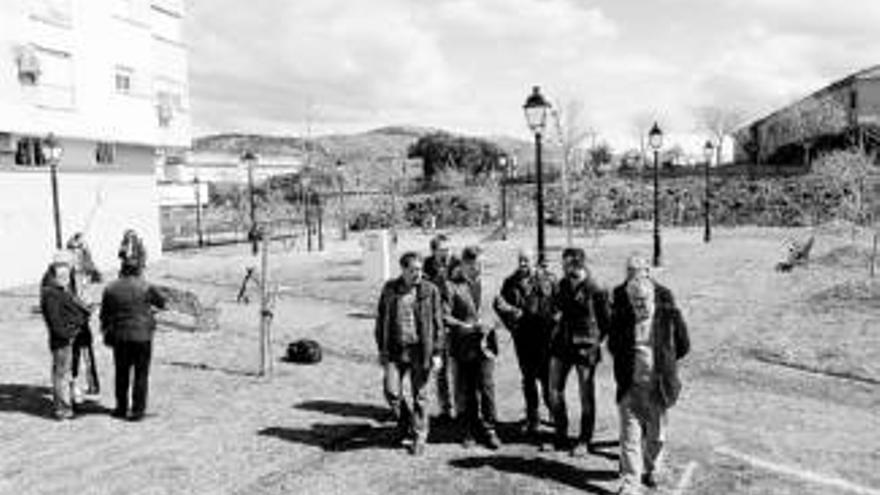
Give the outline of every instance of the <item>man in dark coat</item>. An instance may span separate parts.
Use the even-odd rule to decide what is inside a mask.
[[[476,437],[481,437],[489,448],[495,450],[501,446],[496,431],[497,422],[494,383],[494,360],[498,352],[497,338],[494,328],[482,321],[480,313],[482,291],[480,278],[479,250],[473,246],[463,249],[462,258],[452,260],[449,265],[448,300],[445,319],[449,329],[449,353],[455,365],[459,405],[459,424],[461,428],[463,446],[468,447],[473,446]]]
[[[118,418],[126,418],[129,411],[129,393],[132,371],[135,377],[131,394],[131,421],[138,421],[144,418],[147,404],[149,370],[152,352],[152,342],[156,327],[153,308],[164,309],[167,302],[160,292],[143,278],[144,252],[130,251],[131,257],[121,250],[120,255],[122,262],[119,277],[104,289],[100,313],[100,324],[105,343],[113,348],[115,372],[115,390],[116,406],[111,415]]]
[[[424,277],[437,287],[444,302],[447,303],[447,289],[446,284],[448,277],[448,266],[452,258],[449,243],[449,238],[443,234],[438,234],[431,239],[430,244],[431,255],[425,258],[423,266]],[[455,404],[455,371],[450,364],[450,358],[447,350],[440,355],[441,361],[439,368],[435,370],[435,379],[436,385],[437,403],[440,410],[439,421],[448,423],[451,419],[456,408],[460,408],[461,404]],[[449,330],[445,325],[442,330],[444,334],[444,341],[448,335]]]
[[[397,421],[401,441],[408,437],[412,438],[412,455],[423,455],[428,434],[427,407],[427,391],[431,369],[439,367],[443,350],[442,319],[442,305],[439,289],[422,277],[422,259],[417,253],[407,252],[400,257],[401,275],[397,278],[387,281],[382,289],[378,305],[374,334],[380,363],[384,368],[384,395]],[[410,389],[408,395],[403,392],[403,383],[409,383]]]
[[[70,419],[74,416],[73,403],[73,379],[72,375],[73,343],[77,335],[88,322],[90,310],[71,290],[71,266],[72,262],[68,253],[58,253],[44,276],[40,291],[40,310],[49,333],[49,345],[52,356],[52,381],[54,413],[59,420]]]
[[[559,314],[559,324],[551,340],[549,374],[549,397],[553,414],[556,433],[554,444],[557,450],[571,449],[572,455],[581,456],[590,451],[595,422],[595,389],[594,380],[595,370],[601,358],[600,347],[608,331],[610,320],[607,292],[593,279],[587,269],[585,252],[580,248],[566,248],[562,254],[565,277],[559,282],[555,295],[555,306]],[[568,443],[568,416],[565,400],[565,388],[568,375],[574,366],[577,373],[581,403],[581,419],[579,440],[572,446]]]
[[[621,423],[620,434],[620,470],[623,481],[620,494],[636,494],[641,492],[640,483],[652,488],[656,486],[655,474],[660,460],[665,439],[666,411],[676,403],[681,387],[677,370],[677,361],[689,352],[690,343],[687,327],[670,290],[651,279],[648,273],[648,264],[643,258],[633,257],[627,263],[628,280],[614,290],[612,320],[608,346],[614,358],[614,373],[617,386],[617,399]]]
[[[523,249],[518,253],[518,266],[515,272],[505,279],[499,294],[494,301],[493,306],[497,314],[511,334],[522,377],[522,386],[526,412],[525,433],[531,437],[536,437],[539,425],[539,385],[546,405],[549,411],[548,384],[549,350],[550,338],[555,325],[553,306],[553,300],[556,281],[552,274],[543,267],[533,266],[534,257],[531,251]]]

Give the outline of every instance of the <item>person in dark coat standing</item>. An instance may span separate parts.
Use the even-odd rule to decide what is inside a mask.
[[[543,267],[535,267],[533,252],[522,248],[518,255],[518,268],[504,280],[499,295],[495,298],[493,306],[497,314],[511,334],[522,377],[522,385],[526,414],[523,432],[532,437],[536,437],[539,427],[539,385],[546,407],[550,409],[548,389],[549,343],[555,324],[553,306],[553,300],[556,282],[555,277]]]
[[[73,343],[77,335],[89,320],[90,311],[87,305],[77,298],[71,289],[71,267],[72,261],[69,253],[62,252],[56,255],[43,278],[40,291],[40,310],[49,333],[49,347],[52,354],[52,382],[54,413],[56,418],[60,420],[70,419],[74,417],[73,398]]]
[[[497,421],[494,382],[494,360],[498,353],[497,337],[494,328],[481,319],[481,293],[479,250],[473,246],[463,249],[462,258],[450,261],[448,287],[449,295],[445,319],[450,329],[449,344],[450,356],[455,364],[458,395],[460,402],[459,423],[463,433],[462,442],[465,447],[469,447],[475,443],[475,438],[481,437],[490,449],[498,449],[501,444],[496,432]]]
[[[147,405],[149,371],[152,353],[152,341],[156,326],[153,309],[165,309],[166,301],[160,292],[143,278],[145,254],[142,250],[133,249],[129,251],[120,250],[121,267],[119,277],[104,289],[100,313],[101,330],[106,344],[113,348],[115,375],[115,390],[116,406],[111,415],[118,418],[126,418],[129,412],[129,393],[131,390],[131,421],[138,421],[144,418]],[[133,387],[130,386],[132,371],[134,376]]]
[[[447,291],[448,267],[452,258],[449,243],[449,238],[444,234],[438,234],[431,239],[430,244],[431,255],[425,258],[423,265],[424,277],[438,288],[443,302],[447,303],[448,296]],[[441,361],[439,368],[435,370],[435,378],[437,401],[440,412],[439,420],[446,423],[450,422],[456,409],[461,407],[461,404],[456,404],[455,399],[457,392],[455,388],[455,371],[447,350],[440,355]],[[445,325],[442,330],[444,334],[444,341],[448,336],[449,328]]]
[[[612,320],[608,346],[614,360],[614,374],[617,385],[616,397],[620,416],[620,471],[623,482],[619,493],[628,495],[641,493],[641,484],[654,489],[657,483],[655,478],[664,445],[668,410],[677,400],[681,387],[677,370],[677,361],[689,353],[690,343],[687,327],[670,290],[649,277],[648,263],[644,258],[632,257],[627,264],[627,281],[614,289]]]
[[[440,367],[440,357],[443,351],[442,315],[443,309],[439,290],[431,283],[422,278],[422,258],[416,252],[407,252],[400,257],[401,275],[385,283],[380,295],[374,332],[380,363],[384,369],[384,394],[398,425],[399,440],[412,439],[411,454],[423,455],[428,434],[427,405],[427,391],[431,370]],[[404,382],[410,386],[409,394],[403,391]]]
[[[601,358],[601,345],[607,334],[610,320],[607,292],[592,277],[587,269],[585,251],[580,248],[566,248],[562,254],[565,277],[559,282],[555,295],[555,307],[559,314],[559,324],[551,340],[549,379],[549,394],[556,432],[554,444],[557,450],[571,449],[572,455],[581,456],[590,451],[595,422],[595,370]],[[567,378],[572,368],[576,368],[581,402],[580,437],[572,447],[568,438],[568,414],[565,402],[565,390]]]

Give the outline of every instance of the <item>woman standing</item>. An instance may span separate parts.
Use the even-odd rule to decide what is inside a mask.
[[[70,291],[71,281],[71,268],[72,260],[67,252],[59,252],[54,258],[43,278],[40,295],[40,309],[49,333],[49,346],[52,353],[52,380],[54,411],[55,417],[60,420],[72,419],[74,415],[72,400],[73,390],[72,366],[73,358],[73,343],[77,334],[89,321],[89,308]]]

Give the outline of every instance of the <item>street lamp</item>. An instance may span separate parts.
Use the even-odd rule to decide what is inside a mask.
[[[501,171],[501,236],[502,240],[507,240],[507,193],[506,189],[508,177],[508,171],[507,160],[504,155],[499,155],[498,160],[498,167]]]
[[[657,123],[655,122],[649,132],[649,143],[654,152],[654,241],[653,266],[658,267],[661,265],[661,249],[660,226],[659,193],[659,151],[662,146],[663,134]]]
[[[714,152],[714,146],[711,140],[707,140],[704,146],[705,170],[704,212],[705,227],[704,232],[704,242],[709,243],[711,239],[710,212],[710,165]]]
[[[346,208],[345,185],[345,178],[343,172],[343,161],[339,158],[336,163],[336,170],[339,184],[340,196],[341,233],[341,237],[343,241],[347,240],[347,213]]]
[[[543,186],[541,152],[541,139],[546,123],[546,118],[550,105],[541,94],[539,86],[534,86],[523,107],[527,124],[535,136],[536,186],[537,190],[536,197],[537,221],[538,262],[543,265],[546,260],[546,251],[544,231],[544,217]]]
[[[62,249],[62,235],[60,217],[60,208],[57,177],[57,168],[63,152],[63,147],[51,132],[43,141],[41,148],[44,160],[49,163],[50,169],[50,180],[52,193],[53,209],[53,217],[56,249]]]
[[[248,233],[248,237],[252,245],[252,254],[255,255],[258,253],[258,241],[256,215],[256,210],[254,184],[254,169],[258,159],[257,155],[250,150],[246,150],[241,156],[242,163],[246,166],[248,175],[248,186],[250,210],[250,228]]]

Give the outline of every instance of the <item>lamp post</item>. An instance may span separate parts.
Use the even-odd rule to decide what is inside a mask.
[[[336,163],[336,168],[339,185],[340,195],[341,234],[341,238],[343,241],[347,240],[347,213],[346,208],[345,185],[345,179],[342,168],[343,166],[343,162],[340,158]]]
[[[254,170],[258,157],[250,150],[246,150],[241,156],[241,160],[247,168],[248,178],[248,187],[250,211],[250,226],[248,236],[252,246],[252,254],[255,255],[258,253],[258,241],[256,215],[256,209],[254,183]]]
[[[537,233],[538,253],[538,261],[542,266],[546,260],[546,253],[544,224],[545,220],[544,215],[541,140],[546,123],[546,118],[550,105],[541,94],[539,86],[534,86],[523,107],[527,124],[535,136],[536,186]]]
[[[503,154],[498,157],[498,167],[501,171],[501,239],[507,241],[507,193],[506,189],[508,177],[508,172],[507,159]]]
[[[649,143],[654,152],[654,230],[653,234],[654,238],[653,266],[658,267],[661,265],[662,256],[661,249],[660,224],[659,193],[659,151],[662,146],[663,134],[656,121],[649,132]]]
[[[204,241],[203,234],[201,212],[202,214],[201,185],[199,176],[197,172],[193,179],[193,183],[195,191],[196,209],[196,222],[197,244],[200,248],[204,246]]]
[[[711,239],[710,210],[710,166],[714,152],[714,148],[713,143],[708,139],[704,145],[705,171],[704,211],[704,219],[705,223],[703,239],[705,243],[709,243]]]
[[[62,249],[62,235],[60,217],[60,208],[57,175],[57,168],[60,161],[63,149],[59,141],[50,133],[44,140],[42,144],[41,151],[45,160],[49,163],[50,169],[50,181],[52,194],[53,208],[53,218],[56,249]]]

